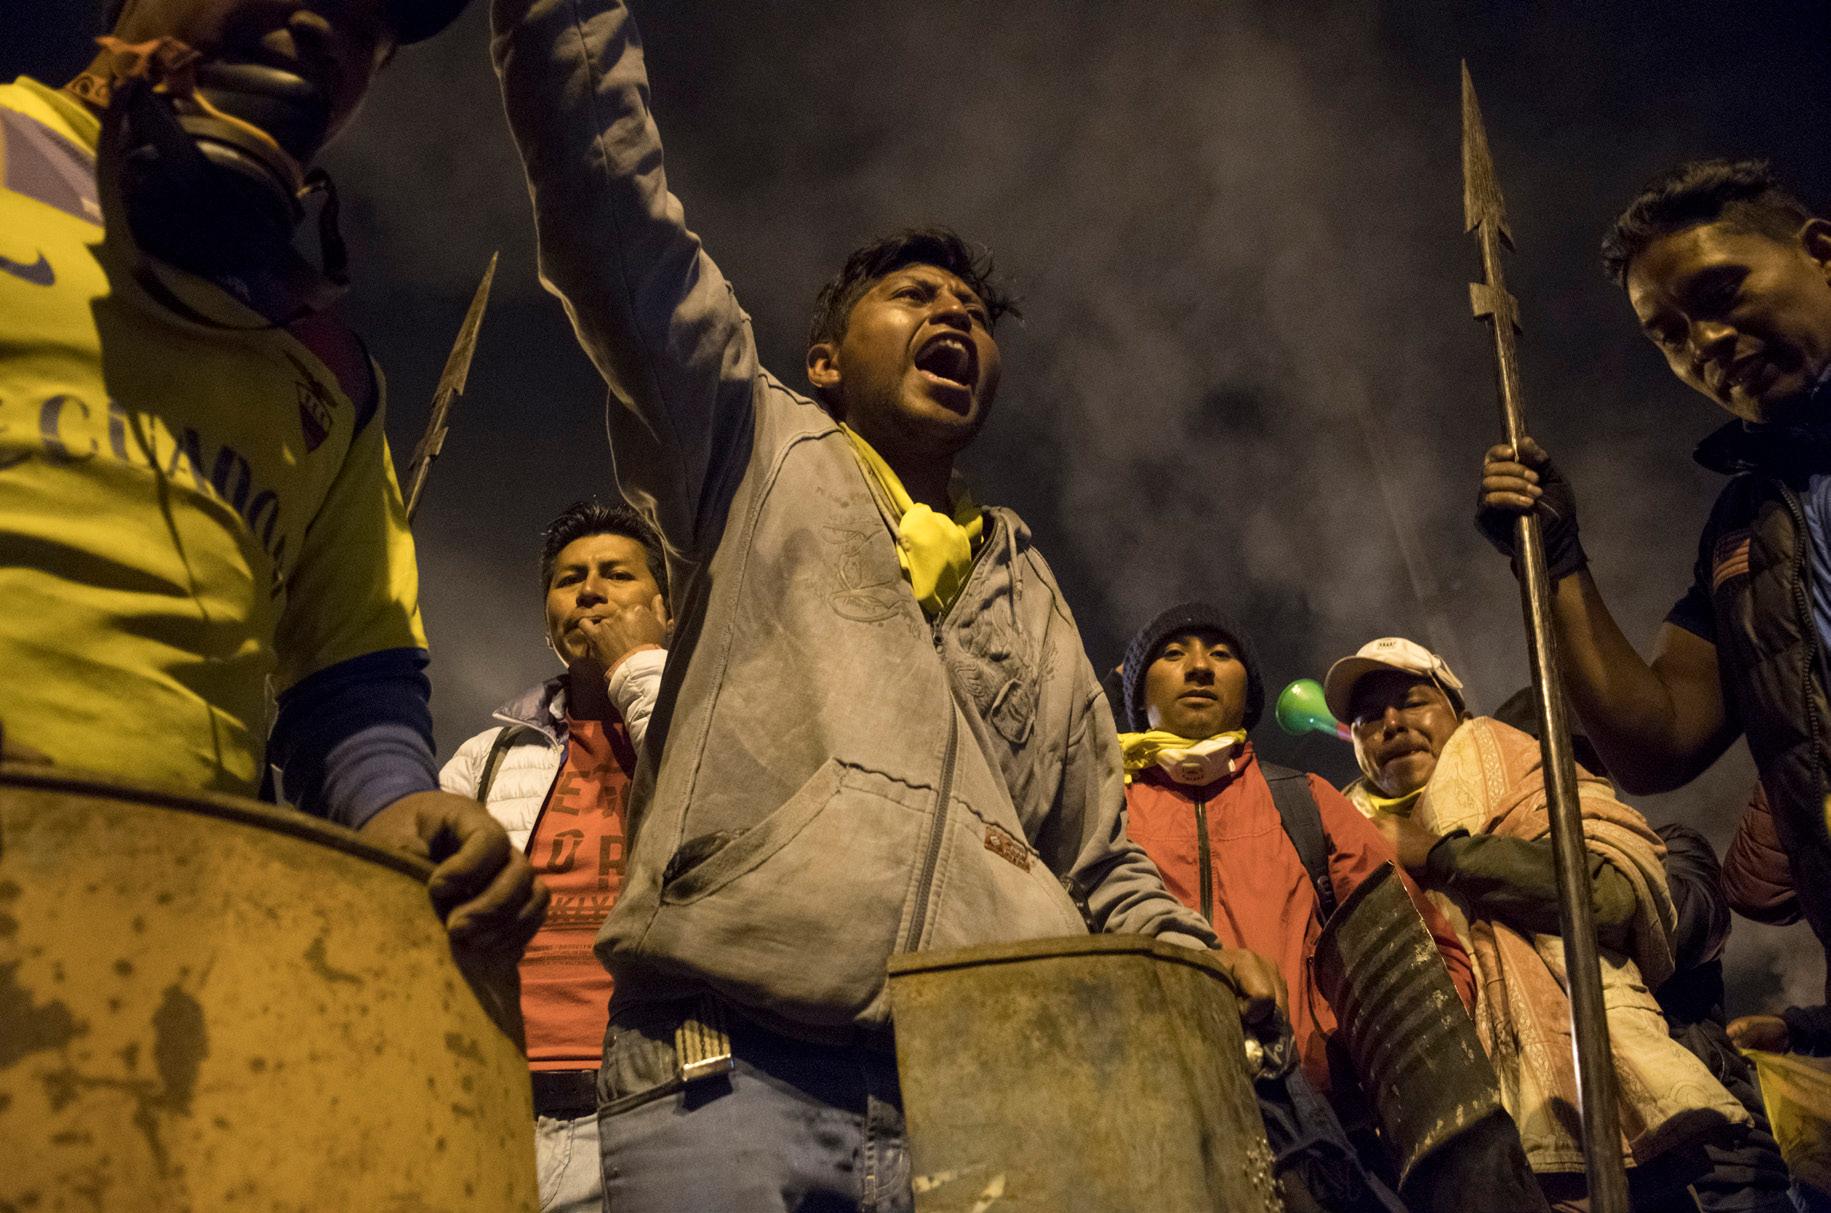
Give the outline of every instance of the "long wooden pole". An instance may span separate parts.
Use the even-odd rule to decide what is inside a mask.
[[[1548,799],[1580,1101],[1581,1129],[1592,1213],[1628,1213],[1627,1191],[1587,859],[1559,659],[1551,624],[1551,592],[1539,518],[1530,512],[1516,521],[1515,547],[1529,647],[1531,675],[1540,728],[1542,766]],[[1489,322],[1494,342],[1498,395],[1506,437],[1517,452],[1527,433],[1523,417],[1517,353],[1518,304],[1506,289],[1501,252],[1512,243],[1471,77],[1464,62],[1462,69],[1463,156],[1466,228],[1477,236],[1485,281],[1469,286],[1473,315]]]

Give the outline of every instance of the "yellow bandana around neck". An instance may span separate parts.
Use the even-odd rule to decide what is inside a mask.
[[[839,427],[851,441],[863,466],[897,516],[897,555],[902,572],[919,604],[930,617],[938,616],[953,602],[963,587],[972,567],[973,551],[983,536],[983,514],[957,477],[952,487],[955,500],[952,518],[938,513],[926,504],[913,502],[898,476],[868,442],[842,422]]]
[[[1368,801],[1379,812],[1403,816],[1409,816],[1424,791],[1422,786],[1403,796],[1390,798],[1382,796],[1373,790],[1374,786],[1369,780],[1365,785],[1365,794]]]
[[[1136,772],[1157,764],[1166,753],[1185,751],[1212,743],[1225,743],[1226,748],[1237,747],[1247,740],[1247,732],[1242,729],[1215,735],[1206,739],[1189,739],[1164,730],[1155,730],[1118,734],[1122,749],[1126,781],[1129,783]]]

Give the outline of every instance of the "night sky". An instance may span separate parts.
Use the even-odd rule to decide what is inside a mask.
[[[1457,60],[1470,61],[1519,251],[1507,268],[1524,315],[1523,374],[1529,425],[1575,480],[1593,569],[1625,631],[1647,641],[1687,581],[1699,529],[1720,482],[1688,457],[1722,414],[1670,378],[1594,254],[1603,227],[1649,176],[1688,155],[1764,155],[1821,214],[1831,202],[1831,168],[1819,154],[1831,116],[1831,17],[1822,3],[1305,3],[1059,0],[695,3],[638,3],[673,190],[753,317],[767,366],[797,385],[812,295],[854,245],[903,225],[942,221],[990,248],[1024,303],[1025,320],[1000,326],[1005,373],[992,423],[963,462],[980,498],[1016,507],[1058,573],[1097,665],[1114,664],[1130,631],[1170,601],[1203,596],[1231,610],[1252,635],[1271,691],[1382,634],[1407,634],[1438,647],[1464,679],[1477,710],[1492,709],[1527,679],[1517,590],[1470,522],[1480,453],[1500,435],[1487,335],[1467,314],[1475,244],[1462,234]],[[556,668],[543,644],[536,548],[540,526],[574,498],[615,495],[601,424],[605,391],[536,276],[527,196],[488,65],[486,16],[480,3],[438,41],[403,52],[326,162],[340,185],[357,282],[344,309],[390,376],[389,435],[402,461],[418,437],[445,353],[491,250],[503,253],[473,372],[417,524],[441,756],[488,723],[491,709]],[[1822,961],[1804,925],[1785,932],[1738,921],[1728,952],[1732,1009],[1821,1000]],[[101,5],[72,0],[8,0],[0,79],[23,71],[59,83],[87,60]],[[1742,746],[1686,791],[1635,801],[1654,822],[1681,818],[1725,845],[1753,776]],[[1355,773],[1345,745],[1284,738],[1267,717],[1256,737],[1269,757],[1344,781]]]

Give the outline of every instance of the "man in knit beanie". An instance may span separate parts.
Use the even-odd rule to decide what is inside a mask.
[[[1227,945],[1247,948],[1275,962],[1289,988],[1290,1019],[1299,1065],[1312,1086],[1326,1093],[1354,1085],[1331,1078],[1327,1040],[1337,1021],[1314,979],[1309,959],[1327,913],[1395,854],[1376,829],[1322,778],[1260,763],[1246,734],[1263,707],[1262,680],[1245,633],[1215,606],[1191,601],[1165,610],[1133,638],[1124,660],[1122,722],[1134,731],[1120,735],[1127,773],[1128,833],[1157,864],[1171,893],[1204,916]],[[1474,1000],[1471,965],[1450,924],[1407,879],[1406,884],[1466,1005]],[[1308,815],[1297,827],[1320,844],[1311,849],[1286,826],[1287,815]],[[1314,871],[1305,861],[1304,850],[1313,850]]]

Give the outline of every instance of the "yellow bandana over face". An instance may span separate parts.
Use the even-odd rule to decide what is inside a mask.
[[[1216,755],[1224,755],[1246,741],[1246,730],[1235,730],[1195,741],[1164,730],[1120,734],[1126,781],[1130,782],[1134,773],[1157,764],[1181,782],[1208,783],[1223,773],[1207,760]]]
[[[841,422],[840,429],[846,434],[880,495],[898,517],[897,548],[900,567],[919,604],[930,618],[941,614],[957,597],[971,571],[973,551],[983,535],[983,514],[958,479],[953,487],[955,502],[952,518],[938,513],[926,504],[914,502],[893,470],[861,436]]]

